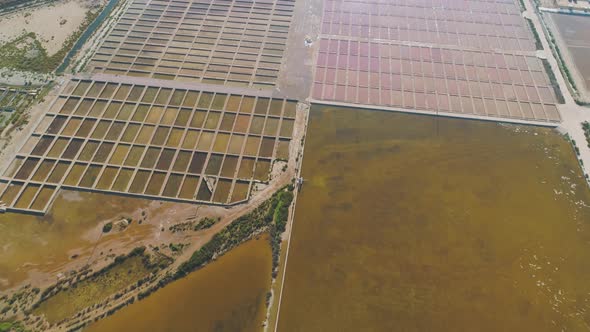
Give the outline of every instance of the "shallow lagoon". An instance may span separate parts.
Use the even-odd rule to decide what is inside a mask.
[[[590,192],[583,179],[570,146],[561,136],[548,129],[352,109],[314,107],[311,113],[302,171],[305,182],[298,199],[279,321],[279,331],[576,331],[585,330],[589,321],[590,281]]]

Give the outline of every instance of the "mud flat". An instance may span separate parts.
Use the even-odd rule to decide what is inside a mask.
[[[171,284],[145,299],[140,301],[89,327],[85,331],[95,332],[106,331],[193,331],[197,330],[208,331],[259,331],[264,318],[266,293],[270,285],[272,259],[268,238],[264,237],[244,243],[205,268]]]
[[[305,181],[297,202],[278,327],[278,331],[358,330],[401,331],[530,331],[585,330],[588,307],[590,271],[586,268],[590,253],[588,222],[590,218],[590,192],[585,184],[570,146],[561,136],[548,129],[359,110],[314,107],[311,112],[302,173]]]
[[[150,201],[91,193],[70,192],[64,191],[56,198],[55,207],[44,217],[10,213],[0,215],[0,231],[3,235],[3,244],[0,248],[0,291],[14,287],[25,281],[42,284],[48,281],[55,281],[57,273],[72,263],[82,265],[88,261],[73,259],[78,256],[88,257],[99,242],[115,240],[120,241],[120,245],[129,244],[146,237],[154,226],[148,224],[134,225],[122,236],[107,236],[101,240],[100,230],[103,222],[123,216],[130,216],[141,209],[149,207]],[[104,207],[97,210],[97,206]]]

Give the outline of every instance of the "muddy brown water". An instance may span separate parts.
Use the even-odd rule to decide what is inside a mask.
[[[159,195],[160,192],[164,181],[165,179],[166,173],[158,172],[154,172],[151,177],[147,186],[145,193],[151,195]]]
[[[40,188],[40,186],[35,184],[28,184],[22,194],[20,195],[15,204],[15,207],[25,209],[29,207],[33,199]]]
[[[249,179],[252,177],[253,173],[253,168],[255,163],[255,159],[251,158],[243,157],[240,164],[238,173],[238,177],[242,179]]]
[[[219,172],[221,167],[221,164],[223,160],[223,155],[213,154],[209,157],[209,161],[205,170],[205,174],[210,175],[218,175]]]
[[[230,134],[224,133],[218,133],[216,137],[215,141],[213,145],[213,151],[222,153],[226,151],[229,142],[230,136]]]
[[[175,174],[171,174],[162,193],[163,196],[172,197],[176,197],[177,194],[179,190],[183,179],[182,175]]]
[[[219,331],[260,331],[265,313],[265,297],[270,285],[270,280],[272,261],[271,253],[267,238],[264,236],[259,239],[249,241],[239,246],[204,268],[168,285],[142,300],[117,312],[111,316],[97,322],[84,330],[90,332],[113,331]]]
[[[199,182],[199,177],[197,176],[193,176],[187,175],[185,178],[184,182],[181,189],[180,188],[179,197],[181,198],[190,199],[194,199],[197,186]]]
[[[200,138],[197,145],[197,149],[205,151],[209,150],[215,134],[211,132],[202,132],[200,136]]]
[[[221,112],[216,112],[210,111],[208,114],[206,122],[204,127],[207,129],[211,129],[213,130],[217,128],[219,121],[221,117]]]
[[[184,133],[183,129],[174,128],[170,131],[170,135],[169,135],[165,145],[171,147],[176,147],[180,146],[180,143]]]
[[[233,134],[230,140],[228,151],[230,153],[236,154],[240,154],[241,153],[244,140],[245,136],[241,135]]]
[[[141,105],[137,107],[137,109],[133,115],[132,120],[135,121],[141,122],[144,121],[148,113],[149,109],[149,107],[145,105]]]
[[[289,154],[289,150],[290,140],[286,140],[282,139],[278,141],[277,149],[277,153],[276,157],[280,159],[288,159]]]
[[[240,201],[246,199],[248,194],[249,188],[249,184],[248,182],[240,181],[236,181],[231,198],[231,202],[235,202]]]
[[[200,133],[200,131],[196,130],[188,130],[185,136],[181,147],[185,149],[194,149]]]
[[[277,133],[277,131],[279,123],[279,119],[277,118],[269,118],[271,117],[267,118],[263,133],[264,135],[275,136]]]
[[[302,172],[305,181],[297,203],[279,320],[279,331],[587,331],[590,308],[590,191],[584,182],[570,145],[558,134],[549,129],[351,109],[313,107],[310,116]]]
[[[229,156],[229,155],[225,157],[221,171],[221,176],[228,177],[233,177],[235,173],[237,167],[238,159],[240,159],[236,156]]]
[[[207,155],[206,153],[196,152],[198,153],[194,153],[189,166],[188,171],[189,173],[193,173],[197,174],[201,172],[203,168]]]
[[[258,152],[261,140],[261,138],[256,136],[248,136],[246,140],[246,146],[244,150],[244,154],[254,156],[256,156]]]
[[[260,151],[259,152],[261,157],[272,157],[274,147],[275,143],[275,139],[266,137],[262,139],[262,143],[260,147]]]
[[[213,201],[216,202],[222,203],[226,203],[231,189],[232,181],[230,180],[224,179],[220,179],[216,187],[214,196],[213,197]]]
[[[163,125],[171,125],[173,124],[178,112],[178,109],[171,108],[167,108],[164,113],[159,123]]]
[[[549,14],[557,27],[567,46],[577,69],[584,80],[586,90],[590,92],[590,36],[587,31],[590,31],[590,17],[560,14]]]
[[[260,135],[262,132],[264,124],[265,118],[261,116],[254,116],[250,128],[249,133],[251,134],[255,134]]]
[[[256,163],[255,169],[254,176],[255,179],[261,181],[268,181],[269,174],[271,162],[270,160],[262,159],[258,159]]]
[[[236,117],[236,115],[231,113],[225,113],[223,116],[223,118],[220,126],[220,130],[229,131],[231,130],[235,121]]]
[[[198,191],[196,197],[197,200],[206,201],[210,201],[211,199],[212,194],[210,190],[207,185],[206,181],[204,179],[201,183]]]

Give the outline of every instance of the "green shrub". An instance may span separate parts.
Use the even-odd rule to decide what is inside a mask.
[[[102,233],[107,233],[111,231],[113,226],[113,223],[111,222],[106,223],[103,227],[102,231],[104,232]]]
[[[210,228],[211,227],[218,221],[220,220],[219,218],[215,219],[206,217],[206,218],[201,219],[195,226],[193,231],[197,231]]]
[[[27,331],[24,327],[20,322],[4,321],[0,323],[0,332],[25,332]]]

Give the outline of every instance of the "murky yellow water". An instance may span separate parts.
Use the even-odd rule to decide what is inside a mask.
[[[314,107],[311,113],[302,172],[305,182],[298,200],[279,322],[280,331],[586,331],[590,322],[590,208],[590,191],[583,181],[570,146],[552,130],[372,111]]]
[[[115,313],[85,330],[94,332],[105,331],[173,331],[177,332],[190,331],[260,331],[265,313],[265,297],[270,285],[272,259],[268,239],[264,236],[257,240],[253,240],[239,246],[206,267],[168,285],[142,300]]]

